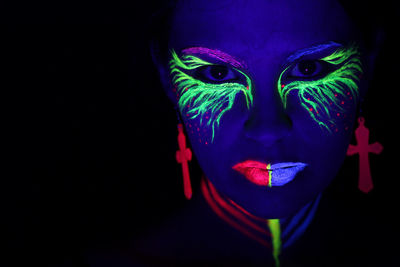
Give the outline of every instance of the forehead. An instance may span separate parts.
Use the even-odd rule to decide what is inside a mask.
[[[238,56],[247,55],[255,52],[259,55],[268,54],[283,50],[292,51],[328,41],[344,42],[350,39],[352,32],[350,20],[338,2],[334,0],[223,0],[217,1],[213,0],[187,0],[178,2],[173,18],[169,47],[176,49],[182,49],[188,46],[201,46],[220,49]]]

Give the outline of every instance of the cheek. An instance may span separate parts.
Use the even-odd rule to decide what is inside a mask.
[[[191,118],[194,116],[198,115],[198,111],[195,111],[192,115],[190,114],[191,106],[188,102],[184,107],[180,106],[179,108],[180,112],[180,116],[185,126],[188,137],[192,146],[195,144],[200,144],[209,145],[211,141],[212,135],[208,129],[202,125],[201,126],[200,118]],[[172,89],[176,99],[176,103],[179,103],[180,96],[177,85],[174,85]],[[205,114],[205,119],[209,120],[210,116],[210,112],[208,110]]]
[[[291,86],[287,99],[288,112],[292,115],[295,121],[293,122],[304,126],[303,127],[313,131],[319,134],[329,135],[341,133],[345,133],[351,131],[355,116],[359,92],[358,87],[354,86],[351,89],[344,86],[331,85],[330,87],[326,88],[317,87],[316,89],[305,86],[301,87]],[[336,87],[341,89],[336,91],[331,89]],[[320,131],[315,130],[316,126]]]
[[[203,123],[203,121],[200,121],[200,118],[191,118],[191,115],[187,113],[183,113],[182,116],[183,121],[186,127],[186,130],[192,145],[196,144],[197,145],[204,145],[208,146],[212,143],[213,135],[213,130],[211,126],[207,126],[207,123]],[[209,111],[204,113],[204,117],[203,119],[208,121],[210,118],[210,113]]]
[[[185,110],[181,113],[181,117],[185,125],[188,136],[191,142],[192,146],[196,146],[205,147],[208,152],[213,147],[218,147],[226,145],[226,143],[231,143],[230,139],[235,139],[238,134],[238,127],[243,124],[243,120],[247,117],[248,111],[244,106],[235,106],[225,111],[223,107],[213,113],[212,110],[205,111],[202,116],[195,112],[195,117],[189,113],[190,107],[187,106]]]
[[[213,109],[211,108],[201,108],[201,105],[194,105],[193,101],[189,101],[183,105],[180,105],[179,107],[181,118],[186,127],[186,130],[189,138],[192,145],[203,145],[207,146],[213,143],[214,137],[216,133],[219,123],[224,111],[225,105]],[[180,96],[175,89],[177,103],[179,103]]]
[[[326,107],[329,112],[329,116],[325,116],[325,118],[321,118],[324,124],[328,126],[330,133],[335,134],[351,131],[354,120],[357,105],[356,100],[348,90],[344,95],[340,95],[336,93],[334,95],[334,100],[326,104]],[[317,111],[309,109],[309,113],[313,113],[318,116]]]
[[[233,110],[247,110],[250,108],[252,99],[251,92],[248,86],[246,87],[242,85],[222,85],[219,87],[209,86],[200,88],[188,89],[179,90],[180,94],[176,91],[176,96],[181,116],[185,125],[192,144],[206,145],[207,146],[213,143],[218,135],[223,119]]]

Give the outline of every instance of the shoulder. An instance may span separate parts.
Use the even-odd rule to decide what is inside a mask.
[[[115,251],[93,255],[90,266],[96,267],[109,266],[203,266],[236,266],[241,265],[245,266],[251,263],[257,263],[270,261],[270,253],[268,249],[249,239],[231,227],[223,221],[207,206],[205,207],[196,203],[189,203],[181,212],[171,217],[160,225],[157,229],[153,229],[139,238],[135,238],[128,247]]]
[[[290,261],[308,263],[304,266],[394,266],[399,232],[390,217],[384,216],[382,209],[380,207],[380,200],[376,198],[375,194],[366,195],[355,190],[349,193],[338,194],[331,192],[327,192],[322,199],[316,215],[309,228],[293,247],[289,248],[287,255]]]
[[[154,261],[156,258],[160,262],[172,263],[175,265],[191,265],[199,263],[205,263],[210,266],[217,264],[222,267],[233,261],[250,261],[258,255],[265,255],[266,248],[263,247],[244,236],[222,220],[207,206],[202,205],[198,203],[190,203],[184,210],[164,223],[162,227],[156,229],[149,235],[140,240],[136,240],[132,249],[134,250],[136,255],[148,262]],[[248,247],[254,254],[246,254],[243,246]]]

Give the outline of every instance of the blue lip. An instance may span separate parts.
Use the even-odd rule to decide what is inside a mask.
[[[304,170],[304,169],[307,165],[307,164],[299,162],[295,163],[289,162],[285,162],[287,163],[281,163],[273,164],[271,167],[271,186],[282,186],[288,183],[293,180],[300,171]]]

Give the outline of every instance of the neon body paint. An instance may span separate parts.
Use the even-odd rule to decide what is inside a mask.
[[[275,266],[278,267],[280,266],[279,256],[281,251],[281,236],[280,223],[279,219],[268,219],[267,222],[267,224],[270,230],[272,237],[272,243],[273,249],[272,253],[275,261]]]
[[[256,241],[262,245],[271,249],[272,249],[272,255],[275,262],[275,266],[280,267],[279,255],[280,255],[282,246],[281,223],[279,219],[264,219],[251,214],[232,200],[219,194],[216,189],[208,180],[202,179],[201,184],[201,189],[205,199],[215,213],[234,228],[238,230],[250,238]]]
[[[268,219],[259,217],[252,214],[235,202],[224,195],[220,194],[210,181],[204,177],[201,181],[201,190],[205,199],[211,208],[217,215],[231,226],[262,245],[272,250],[272,254],[276,266],[280,265],[279,257],[283,249],[287,248],[293,244],[304,232],[312,220],[317,209],[321,196],[320,194],[314,201],[307,204],[292,217],[280,219]]]
[[[176,89],[179,100],[178,104],[181,114],[184,114],[191,119],[199,118],[201,126],[204,122],[211,130],[211,141],[213,141],[215,134],[215,129],[219,126],[221,118],[226,112],[232,108],[237,94],[241,93],[245,96],[246,106],[248,110],[253,102],[252,90],[251,85],[251,81],[249,77],[241,71],[235,68],[236,71],[245,77],[246,85],[237,82],[215,83],[207,83],[193,77],[188,73],[200,67],[216,65],[191,55],[183,55],[181,58],[172,50],[172,58],[169,63],[170,73],[173,76],[172,81]],[[201,50],[204,54],[207,50]]]
[[[324,128],[331,132],[329,125],[335,125],[333,117],[338,116],[345,111],[343,107],[344,99],[351,99],[355,104],[359,94],[358,82],[362,73],[360,55],[358,49],[354,44],[347,47],[341,47],[337,49],[329,55],[320,59],[319,60],[338,67],[337,69],[331,72],[321,79],[313,80],[296,80],[292,81],[287,84],[282,84],[283,77],[291,66],[287,67],[280,75],[277,84],[277,88],[284,106],[286,109],[288,97],[291,92],[296,91],[302,107],[309,113],[311,117],[319,126]],[[295,60],[303,55],[297,54],[289,60]],[[310,54],[308,50],[302,54]]]

